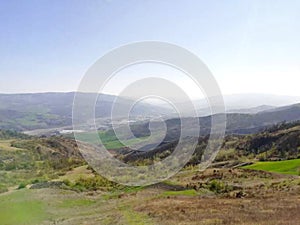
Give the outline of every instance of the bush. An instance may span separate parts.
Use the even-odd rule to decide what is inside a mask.
[[[68,181],[64,181],[66,185],[71,186],[74,188],[80,191],[89,190],[97,190],[103,188],[107,189],[111,189],[116,187],[118,186],[117,184],[106,179],[100,176],[96,176],[94,177],[86,178],[80,177],[82,178],[77,179],[73,185],[70,185],[70,182]]]
[[[35,184],[41,182],[37,179],[35,179],[31,181],[31,184]]]
[[[232,186],[227,185],[220,181],[214,180],[212,180],[208,185],[209,190],[218,194],[225,193],[227,193],[233,190]]]
[[[67,186],[71,186],[73,184],[69,181],[71,180],[65,179],[64,178],[63,183]]]
[[[214,192],[217,193],[221,193],[224,188],[224,184],[223,183],[216,180],[214,180],[210,182],[209,185],[209,190]]]
[[[59,173],[58,171],[56,175],[61,176],[67,175],[65,174],[67,173],[63,171],[59,171]]]
[[[34,179],[29,183],[34,184],[35,184],[43,182],[46,182],[48,180],[44,178],[37,178],[35,179]]]
[[[18,187],[17,189],[20,190],[18,189],[22,189],[26,187],[26,184],[25,183],[21,183]]]

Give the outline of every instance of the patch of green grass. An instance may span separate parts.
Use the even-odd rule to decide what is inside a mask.
[[[58,206],[65,208],[68,208],[84,206],[89,206],[94,204],[95,202],[95,201],[88,199],[68,199],[64,201]]]
[[[21,190],[5,195],[0,195],[0,223],[7,225],[30,224],[28,225],[35,224],[39,224],[46,218],[46,214],[44,210],[43,211],[44,206],[43,202],[33,198],[29,190]]]
[[[169,191],[163,192],[163,194],[161,195],[166,196],[196,196],[198,195],[197,191],[193,190],[195,189],[190,189],[190,190],[174,191]]]
[[[126,224],[131,225],[148,225],[153,224],[150,219],[146,214],[136,212],[129,206],[121,206],[123,207],[119,207],[119,209],[123,215],[126,222]]]
[[[7,187],[0,184],[0,194],[8,191],[8,188]]]
[[[146,188],[142,186],[128,187],[126,185],[126,187],[121,190],[124,191],[126,193],[134,193],[142,190]]]
[[[136,193],[146,188],[142,186],[130,187],[124,186],[126,187],[121,186],[116,188],[115,189],[108,193],[103,195],[103,199],[105,200],[114,199],[120,198],[119,197],[124,194],[129,194]]]
[[[180,182],[176,182],[171,180],[167,180],[160,182],[169,186],[175,186],[173,187],[178,186],[182,185],[181,184]]]
[[[72,170],[67,172],[59,178],[60,181],[69,180],[70,182],[74,182],[82,177],[89,178],[93,178],[95,176],[92,172],[92,171],[88,169],[88,166],[84,165],[85,166],[80,166],[72,169]]]
[[[116,136],[116,135],[110,132],[107,132],[99,131],[99,137],[98,137],[92,132],[88,132],[78,133],[76,136],[79,140],[85,142],[93,144],[99,144],[99,139],[100,137],[101,141],[107,149],[117,149],[121,148],[125,146],[129,146],[135,144],[137,144],[143,141],[149,137],[145,137],[130,139],[122,141],[123,143],[120,142]]]
[[[118,140],[116,136],[112,134],[106,132],[100,131],[99,133],[98,131],[98,136],[96,135],[92,132],[88,132],[78,133],[76,136],[79,140],[85,142],[93,144],[99,144],[99,138],[100,138],[102,143],[104,144],[106,148],[110,149],[114,149],[123,147],[124,145],[119,141]]]
[[[300,175],[300,159],[295,159],[293,160],[278,161],[272,162],[258,162],[244,167],[242,168],[248,169],[259,170],[273,172],[284,174],[299,175]]]
[[[2,150],[9,151],[13,151],[24,150],[24,149],[12,147],[11,144],[12,141],[15,141],[12,139],[10,140],[0,140],[0,149]]]
[[[18,189],[22,189],[26,187],[26,184],[25,183],[21,183],[18,187]]]

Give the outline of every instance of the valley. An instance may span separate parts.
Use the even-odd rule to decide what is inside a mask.
[[[300,225],[300,44],[300,1],[241,0],[211,1],[198,0],[130,1],[102,0],[78,1],[0,0],[0,225]]]
[[[114,183],[97,174],[92,168],[87,165],[77,148],[76,143],[71,134],[51,136],[29,136],[18,132],[0,131],[0,185],[0,219],[3,224],[11,225],[20,224],[66,224],[70,225],[89,224],[113,225],[150,224],[183,224],[187,225],[200,224],[292,224],[300,219],[299,215],[300,197],[300,168],[299,153],[300,143],[294,140],[299,140],[300,130],[299,122],[292,123],[281,123],[254,134],[244,135],[228,134],[220,151],[212,165],[206,171],[198,171],[197,163],[205,146],[206,136],[201,137],[194,156],[185,168],[175,176],[161,183],[145,187],[128,187]],[[114,155],[130,164],[139,165],[150,164],[166,156],[166,152],[172,153],[173,144],[163,144],[153,151],[141,152],[133,152],[121,145],[111,131],[99,131],[99,136]]]

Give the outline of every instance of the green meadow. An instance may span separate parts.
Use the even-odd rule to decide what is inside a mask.
[[[39,224],[46,218],[46,214],[44,210],[45,203],[37,199],[32,195],[32,191],[27,190],[23,189],[25,190],[15,191],[13,193],[9,194],[0,195],[0,223],[8,225],[23,224]]]
[[[243,167],[243,168],[248,169],[259,170],[272,172],[284,174],[296,175],[300,175],[300,159],[296,159],[292,160],[279,161],[269,162],[257,162],[251,165]]]
[[[109,132],[107,132],[99,131],[98,133],[99,137],[95,137],[94,133],[90,132],[85,132],[76,134],[76,137],[81,141],[86,142],[92,144],[99,144],[99,139],[100,137],[101,141],[106,148],[109,149],[119,149],[126,146],[129,146],[140,143],[146,140],[149,137],[143,137],[131,139],[123,139],[125,140],[121,142],[116,136],[116,135]],[[69,135],[65,135],[70,137],[72,137]]]

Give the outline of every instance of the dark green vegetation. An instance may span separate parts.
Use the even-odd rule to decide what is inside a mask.
[[[30,138],[29,136],[15,131],[7,130],[0,130],[0,140],[4,140],[8,139],[17,138],[29,139]]]

